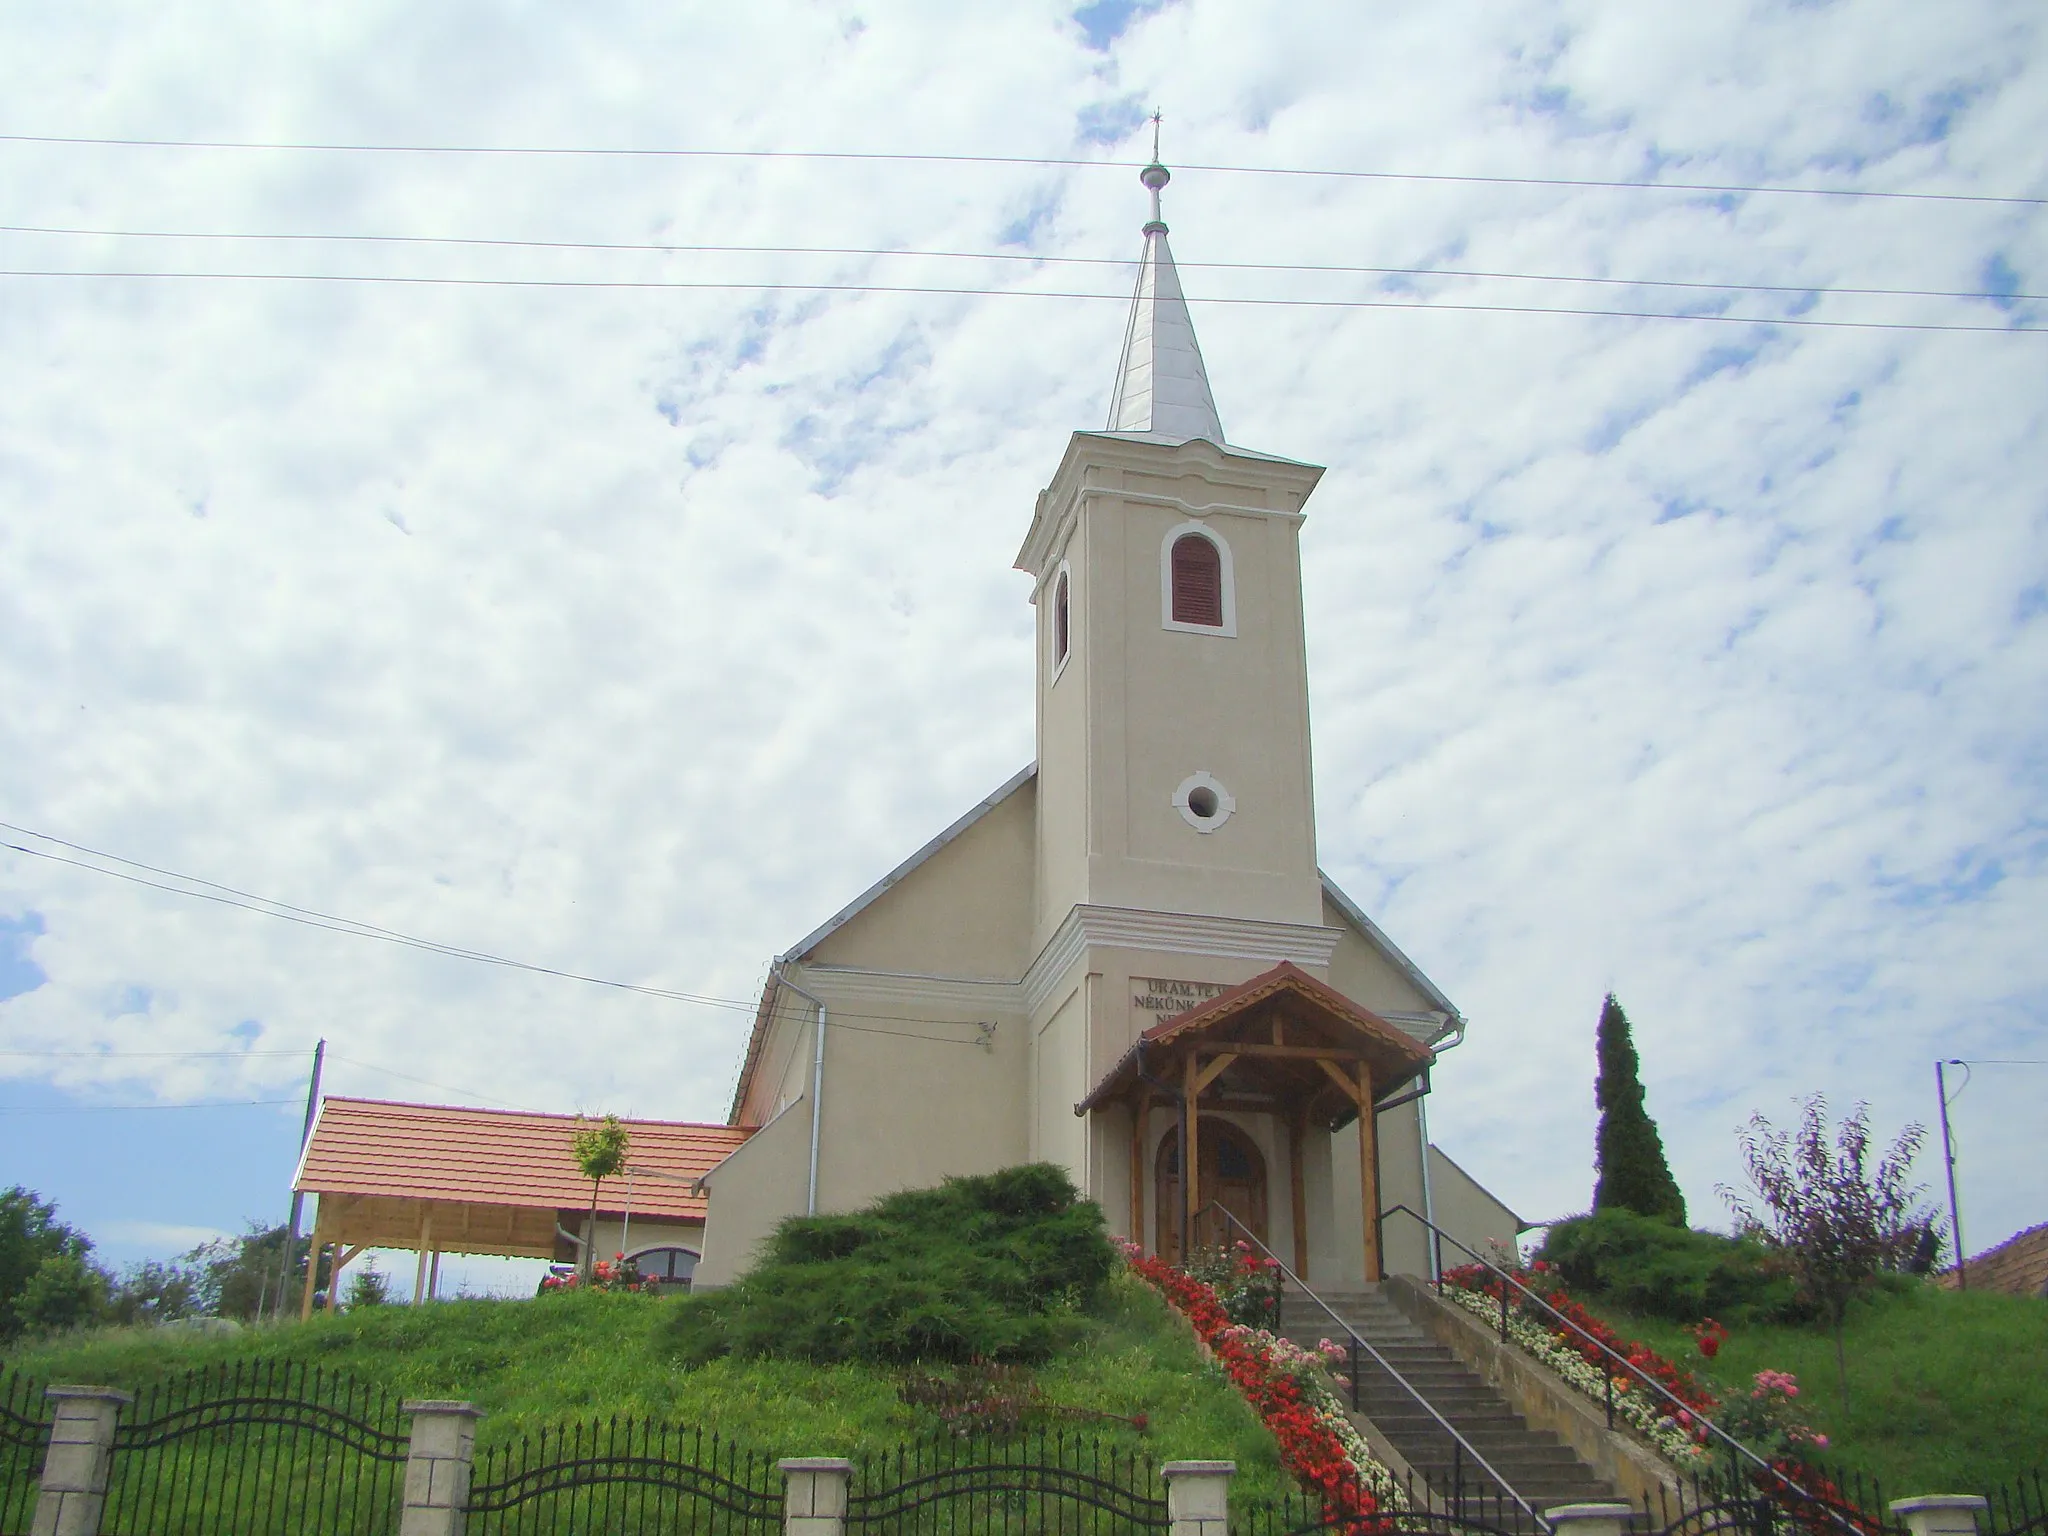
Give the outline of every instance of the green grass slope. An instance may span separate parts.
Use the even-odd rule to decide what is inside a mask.
[[[872,1365],[722,1358],[689,1368],[676,1363],[671,1342],[675,1311],[690,1300],[585,1293],[522,1301],[468,1301],[370,1309],[213,1337],[165,1328],[104,1330],[13,1349],[3,1364],[42,1381],[106,1384],[133,1389],[209,1364],[267,1360],[314,1363],[407,1396],[471,1400],[487,1411],[478,1436],[486,1448],[540,1428],[613,1413],[707,1428],[771,1455],[874,1453],[938,1431],[939,1420],[900,1401],[898,1370]],[[1245,1497],[1277,1495],[1285,1484],[1273,1440],[1221,1374],[1198,1359],[1190,1331],[1141,1281],[1118,1275],[1087,1310],[1064,1320],[1061,1345],[1031,1373],[1048,1401],[1061,1407],[1148,1418],[1148,1427],[1052,1414],[1041,1421],[1048,1430],[1069,1429],[1154,1458],[1235,1458]]]
[[[1820,1461],[1882,1484],[1887,1498],[1938,1492],[1978,1492],[2048,1467],[2048,1304],[2036,1300],[1915,1284],[1879,1292],[1853,1307],[1845,1334],[1850,1398],[1846,1409],[1839,1394],[1833,1337],[1824,1327],[1753,1324],[1735,1327],[1715,1360],[1703,1360],[1690,1336],[1677,1324],[1580,1297],[1627,1337],[1640,1340],[1729,1393],[1748,1391],[1757,1370],[1793,1372],[1802,1387],[1799,1404],[1807,1421],[1831,1440]]]

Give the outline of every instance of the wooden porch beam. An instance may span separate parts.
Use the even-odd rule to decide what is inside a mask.
[[[1194,1074],[1192,1091],[1198,1094],[1206,1088],[1238,1059],[1235,1052],[1219,1056]]]
[[[1151,1094],[1143,1085],[1133,1096],[1131,1107],[1132,1120],[1129,1180],[1130,1202],[1130,1239],[1142,1250],[1146,1248],[1144,1195],[1146,1166],[1146,1150]]]
[[[1199,1118],[1196,1055],[1191,1051],[1185,1060],[1184,1079],[1186,1134],[1180,1181],[1185,1222],[1178,1262],[1183,1265],[1188,1262],[1195,1243],[1199,1190]]]
[[[1308,1256],[1307,1219],[1305,1189],[1305,1170],[1306,1114],[1304,1109],[1296,1108],[1288,1117],[1291,1216],[1293,1236],[1294,1271],[1297,1277],[1306,1279]]]
[[[1225,1051],[1255,1057],[1343,1062],[1355,1062],[1367,1059],[1363,1050],[1332,1046],[1269,1044],[1255,1042],[1217,1041],[1206,1043],[1198,1049],[1205,1053]]]
[[[1319,1060],[1318,1064],[1321,1068],[1353,1104],[1362,1108],[1358,1087],[1334,1062],[1327,1060]],[[1362,1061],[1359,1065],[1360,1077],[1369,1079],[1369,1069]]]

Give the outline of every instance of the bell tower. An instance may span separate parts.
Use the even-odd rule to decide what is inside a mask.
[[[1102,431],[1076,433],[1036,510],[1016,565],[1033,576],[1037,621],[1038,861],[1036,943],[1046,943],[1077,906],[1300,926],[1323,922],[1314,822],[1299,542],[1304,505],[1322,469],[1227,444],[1159,211],[1169,172],[1156,160],[1140,174],[1153,202],[1108,420]]]

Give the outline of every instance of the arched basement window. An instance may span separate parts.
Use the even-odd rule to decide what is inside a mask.
[[[1220,555],[1214,543],[1198,533],[1187,533],[1175,541],[1171,554],[1172,615],[1174,622],[1219,628],[1223,622],[1222,572]]]

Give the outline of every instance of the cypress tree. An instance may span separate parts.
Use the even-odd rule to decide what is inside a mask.
[[[1657,1127],[1647,1112],[1630,1022],[1612,992],[1606,996],[1598,1026],[1596,1100],[1600,1113],[1596,1142],[1597,1181],[1593,1209],[1619,1208],[1684,1226],[1685,1200],[1669,1168]]]

